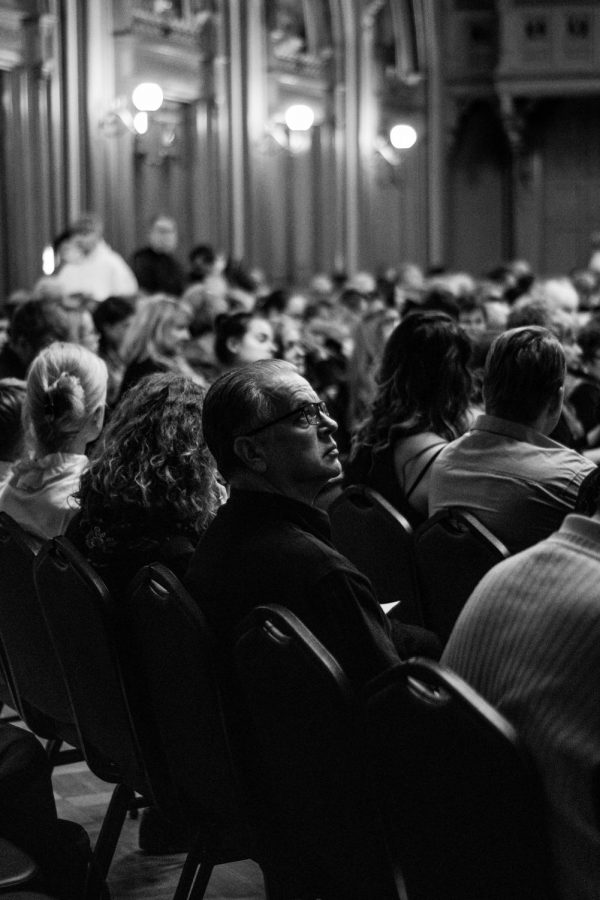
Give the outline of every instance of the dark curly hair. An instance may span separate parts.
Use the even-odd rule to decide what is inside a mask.
[[[205,392],[203,388],[186,377],[175,373],[162,373],[145,377],[126,393],[111,419],[99,448],[91,459],[89,468],[82,477],[78,495],[84,524],[91,526],[101,523],[105,529],[118,532],[124,526],[141,520],[159,522],[161,527],[187,534],[193,539],[202,534],[213,517],[220,501],[215,465],[203,439],[202,426],[202,409]]]
[[[450,441],[461,435],[466,430],[471,388],[471,377],[467,366],[470,354],[470,342],[461,327],[446,313],[433,311],[417,311],[404,318],[388,338],[377,378],[377,392],[368,418],[359,429],[355,439],[355,445],[369,444],[380,448],[387,445],[391,428],[409,435],[426,431],[431,431]]]

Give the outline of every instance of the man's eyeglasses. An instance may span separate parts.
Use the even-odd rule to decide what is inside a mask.
[[[324,401],[308,403],[252,430],[244,436],[251,436],[256,434],[267,428],[286,420],[296,417],[298,418],[298,424],[305,428],[309,428],[310,426],[320,424],[322,416],[329,416],[328,408]]]

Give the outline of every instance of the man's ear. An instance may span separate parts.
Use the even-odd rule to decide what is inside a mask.
[[[249,470],[258,474],[262,474],[266,472],[267,468],[267,461],[263,447],[260,441],[255,440],[253,436],[239,436],[234,439],[233,448],[236,455]]]
[[[554,414],[558,410],[562,410],[564,399],[564,385],[562,385],[551,399],[550,404],[550,411]]]

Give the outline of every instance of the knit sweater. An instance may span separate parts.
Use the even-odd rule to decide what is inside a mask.
[[[513,723],[535,759],[543,780],[548,802],[548,817],[560,895],[565,900],[596,900],[600,895],[600,830],[599,826],[600,708],[597,690],[600,667],[600,520],[570,514],[560,529],[545,540],[494,567],[479,584],[460,615],[441,661],[457,672]]]

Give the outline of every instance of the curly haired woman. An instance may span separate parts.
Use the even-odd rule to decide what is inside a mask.
[[[470,354],[470,343],[465,333],[449,315],[440,311],[410,313],[393,331],[386,344],[377,380],[378,387],[370,416],[357,432],[344,477],[344,484],[364,483],[378,491],[415,526],[427,518],[428,482],[431,465],[444,446],[466,431],[469,423],[471,379],[467,365]]]
[[[202,421],[203,388],[186,377],[172,372],[144,377],[122,400],[105,431],[102,443],[82,478],[78,496],[81,510],[69,527],[68,535],[118,597],[140,567],[151,562],[162,562],[180,576],[184,573],[194,548],[221,503],[221,493],[212,459],[203,440]]]

